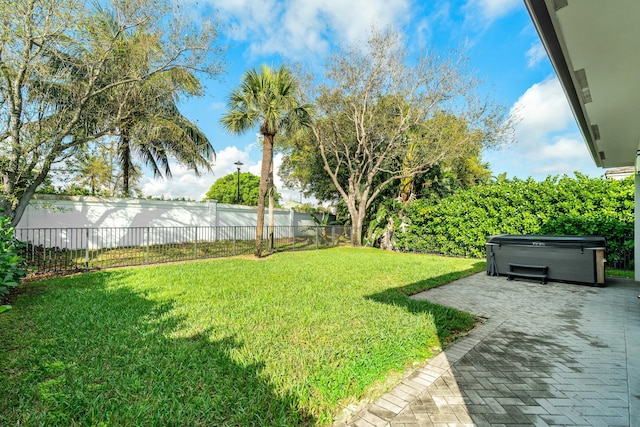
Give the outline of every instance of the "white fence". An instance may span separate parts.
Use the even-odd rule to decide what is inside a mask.
[[[80,247],[92,249],[110,247],[135,246],[152,243],[178,243],[192,240],[193,236],[185,235],[184,227],[190,227],[196,234],[199,226],[216,234],[207,237],[208,241],[230,240],[234,238],[235,227],[253,227],[252,235],[242,236],[248,240],[255,239],[255,226],[257,218],[257,208],[237,205],[221,204],[214,201],[204,202],[165,201],[138,199],[124,199],[66,196],[37,195],[33,198],[15,229],[28,231],[29,243],[38,246],[74,249]],[[310,214],[296,212],[291,209],[274,209],[274,226],[279,227],[286,227],[288,233],[316,225]],[[149,234],[149,229],[162,229],[162,236],[156,234]],[[114,229],[113,233],[118,233],[117,239],[104,229]],[[57,229],[56,233],[46,232],[52,229]],[[267,213],[264,224],[268,223]],[[98,234],[95,229],[103,230]],[[107,240],[102,236],[109,236]]]

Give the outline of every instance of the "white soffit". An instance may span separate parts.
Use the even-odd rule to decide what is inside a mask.
[[[607,168],[633,165],[640,140],[640,0],[525,0],[530,12],[560,79],[596,165]]]

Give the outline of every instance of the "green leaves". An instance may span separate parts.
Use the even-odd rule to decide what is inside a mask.
[[[220,203],[235,204],[239,204],[249,206],[258,206],[260,176],[259,177],[249,172],[240,173],[239,180],[240,200],[238,200],[238,174],[234,172],[217,179],[208,190],[205,196],[205,200],[215,200]],[[274,198],[277,205],[282,196],[274,189],[275,193]]]
[[[404,211],[411,225],[405,233],[395,232],[396,248],[406,251],[431,252],[478,258],[484,257],[486,237],[500,233],[517,234],[600,235],[607,238],[607,260],[611,263],[624,259],[625,252],[633,247],[633,180],[629,178],[621,181],[593,178],[577,173],[574,177],[549,177],[540,183],[533,180],[505,180],[460,191],[442,200],[418,200],[407,205]]]
[[[298,94],[298,82],[287,66],[282,65],[275,70],[263,64],[259,72],[254,69],[248,70],[242,77],[241,85],[232,92],[228,99],[228,112],[221,118],[220,123],[228,132],[239,134],[244,133],[258,126],[263,139],[263,148],[258,203],[258,218],[256,228],[256,257],[262,257],[262,233],[264,213],[265,196],[273,186],[273,152],[275,136],[294,132],[307,128],[311,123],[311,106],[301,103]]]
[[[0,217],[0,298],[8,294],[10,288],[15,287],[19,284],[19,280],[25,276],[26,272],[24,268],[24,260],[19,254],[20,249],[23,244],[15,239],[13,235],[14,229],[9,226],[10,218]],[[0,306],[0,313],[7,311],[12,308],[9,306]]]
[[[311,106],[300,102],[298,95],[298,82],[289,69],[285,66],[273,69],[266,65],[262,65],[259,71],[255,69],[248,70],[243,76],[240,86],[233,90],[228,98],[227,105],[229,111],[220,121],[221,125],[228,131],[232,133],[241,134],[259,126],[261,135],[274,135],[284,132],[291,132],[310,125],[311,117]]]
[[[167,157],[175,157],[180,163],[197,171],[209,169],[213,149],[203,133],[179,113],[177,106],[183,97],[201,94],[202,88],[197,78],[203,72],[212,77],[223,72],[214,12],[202,9],[196,23],[179,4],[162,0],[139,0],[87,2],[76,0],[62,2],[14,0],[0,0],[0,14],[3,18],[0,28],[0,47],[3,82],[0,86],[0,112],[2,116],[0,147],[0,206],[16,225],[34,192],[56,169],[51,166],[63,161],[72,165],[74,157],[90,143],[104,143],[106,137],[125,131],[135,141],[133,154],[139,154],[155,173],[170,175]],[[92,191],[99,191],[97,182],[88,185]]]

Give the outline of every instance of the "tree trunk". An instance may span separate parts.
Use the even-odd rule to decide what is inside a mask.
[[[362,246],[362,236],[363,218],[361,218],[359,214],[352,218],[351,242],[353,246],[359,247]]]
[[[255,257],[262,257],[263,236],[264,226],[265,198],[267,192],[269,173],[271,167],[273,152],[273,143],[274,135],[264,134],[263,149],[260,180],[257,218],[256,233],[256,240]]]
[[[25,211],[29,204],[29,202],[32,198],[39,183],[37,185],[33,185],[28,188],[24,191],[20,197],[19,201],[15,207],[9,202],[1,204],[3,208],[5,206],[9,208],[4,212],[0,212],[0,216],[10,217],[11,219],[9,225],[13,227],[17,226]],[[44,180],[43,179],[39,179],[40,183]],[[38,180],[34,181],[38,183]]]
[[[10,226],[15,227],[19,222],[36,190],[42,183],[49,173],[51,164],[49,161],[45,161],[44,165],[31,184],[25,188],[23,192],[18,192],[17,197],[17,202],[13,203],[0,195],[1,204],[0,202],[0,208],[4,209],[4,212],[0,212],[1,215],[11,217]]]
[[[351,227],[351,244],[357,247],[362,246],[362,226],[364,219],[364,215],[361,215],[361,209],[356,208],[356,196],[352,194],[349,195],[349,200],[347,200],[347,205],[352,224]],[[364,213],[366,214],[366,210]]]
[[[122,195],[123,197],[128,198],[129,197],[130,189],[129,187],[131,158],[130,145],[130,140],[128,130],[126,126],[121,129],[120,134],[120,145],[119,149],[120,153],[120,159],[122,163],[123,188]]]
[[[268,222],[269,220],[268,230],[269,250],[272,251],[274,250],[274,225],[275,221],[274,214],[274,209],[275,199],[274,195],[275,191],[273,173],[273,162],[271,162],[271,166],[270,170],[268,186],[268,200],[269,204],[268,211]]]

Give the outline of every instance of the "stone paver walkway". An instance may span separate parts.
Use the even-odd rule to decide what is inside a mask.
[[[482,324],[375,402],[338,426],[392,426],[403,427],[436,426],[640,426],[640,287],[635,281],[609,278],[607,287],[601,288],[552,282],[546,285],[524,281],[508,281],[502,277],[491,277],[481,273],[413,296],[461,309],[487,319]]]

